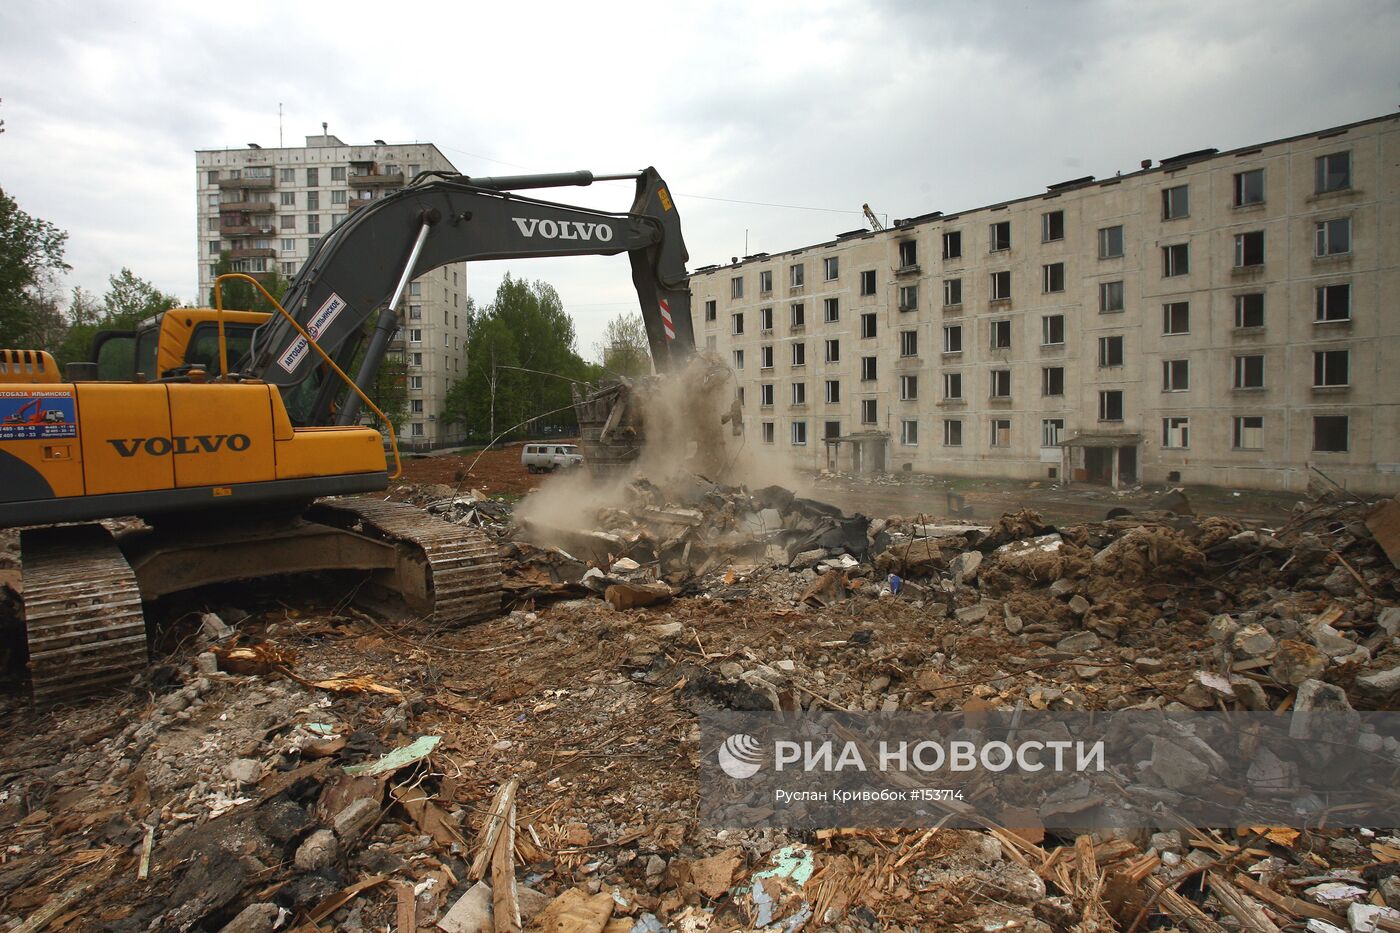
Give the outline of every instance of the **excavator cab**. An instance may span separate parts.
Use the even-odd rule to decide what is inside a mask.
[[[185,376],[198,367],[210,378],[221,374],[218,341],[218,319],[221,312],[205,308],[177,308],[162,313],[146,321],[137,329],[128,331],[102,331],[95,336],[89,360],[96,365],[96,378],[101,381],[147,381]],[[227,310],[222,313],[229,360],[234,361],[244,358],[251,350],[255,330],[272,316],[264,312]]]

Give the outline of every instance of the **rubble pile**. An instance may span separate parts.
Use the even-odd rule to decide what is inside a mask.
[[[79,708],[37,711],[9,702],[0,770],[0,930],[551,930],[639,932],[754,929],[1139,930],[1382,930],[1400,928],[1400,838],[1393,831],[1180,826],[1064,837],[1022,827],[715,831],[696,818],[701,710],[1391,710],[1400,698],[1400,503],[1314,498],[1274,529],[1190,514],[1189,502],[1055,528],[1027,509],[983,525],[918,516],[851,517],[777,487],[754,490],[696,481],[680,491],[635,482],[625,502],[567,541],[517,526],[506,503],[443,489],[414,491],[426,509],[497,535],[508,564],[508,613],[467,630],[439,632],[427,621],[373,617],[338,603],[293,605],[248,587],[242,611],[169,623],[197,627],[135,689]],[[1160,735],[1147,762],[1166,788],[1210,781],[1212,763],[1184,737]]]

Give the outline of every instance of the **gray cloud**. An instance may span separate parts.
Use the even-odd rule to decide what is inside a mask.
[[[870,2],[583,5],[486,8],[426,3],[403,9],[367,2],[191,5],[140,0],[89,3],[14,0],[0,7],[0,94],[8,130],[0,139],[0,183],[29,210],[70,230],[71,283],[98,290],[122,264],[186,298],[195,299],[194,148],[277,142],[279,101],[289,144],[326,122],[344,139],[432,140],[466,173],[658,165],[677,192],[694,266],[759,249],[773,251],[813,242],[861,225],[862,201],[892,217],[955,210],[1029,194],[1063,178],[1133,169],[1139,161],[1209,146],[1228,148],[1392,112],[1400,88],[1393,52],[1400,7],[1388,0],[1362,0],[1342,7],[1289,0],[1162,4],[1109,0],[1060,3]],[[624,260],[599,258],[511,264],[512,272],[553,281],[575,313],[582,349],[591,349],[608,317],[634,303]],[[557,192],[559,200],[620,210],[630,201],[625,184]],[[472,269],[472,293],[488,301],[505,267],[493,262]],[[735,204],[693,196],[829,208],[843,213]]]

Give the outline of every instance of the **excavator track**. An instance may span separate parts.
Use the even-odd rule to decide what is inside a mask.
[[[409,504],[378,500],[349,498],[317,502],[306,515],[309,519],[345,528],[357,527],[359,531],[416,549],[421,555],[425,577],[418,581],[422,587],[402,586],[404,600],[414,609],[431,613],[433,621],[453,627],[489,618],[499,613],[502,589],[500,552],[490,538],[478,530],[442,521]]]
[[[135,575],[109,532],[98,524],[29,529],[21,533],[23,597],[32,693],[36,703],[49,704],[89,694],[124,683],[148,664],[147,638],[141,598]]]

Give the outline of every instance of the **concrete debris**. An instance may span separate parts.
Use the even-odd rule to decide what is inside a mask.
[[[1400,839],[1387,827],[1360,830],[1249,827],[1047,836],[1048,814],[1089,814],[1103,803],[1093,786],[1068,783],[1010,830],[713,830],[694,816],[699,711],[1200,710],[1292,711],[1296,736],[1316,743],[1316,767],[1342,767],[1326,746],[1328,717],[1357,717],[1400,704],[1400,578],[1390,549],[1393,499],[1374,506],[1334,491],[1266,524],[1208,515],[1209,491],[1137,492],[1103,521],[1050,522],[1027,508],[982,525],[934,515],[854,515],[780,487],[728,486],[692,476],[662,484],[626,479],[621,505],[595,509],[579,531],[523,522],[511,504],[451,485],[400,488],[435,515],[481,528],[497,540],[508,577],[505,613],[465,630],[442,629],[431,618],[369,613],[265,580],[239,588],[250,606],[172,604],[155,628],[167,646],[139,689],[40,716],[16,702],[5,708],[8,738],[0,755],[0,930],[39,920],[114,930],[433,929],[455,931],[534,928],[611,933],[738,929],[1236,929],[1385,930],[1400,922]],[[1164,727],[1136,744],[1143,793],[1165,809],[1223,774],[1223,761],[1197,734]],[[1259,749],[1248,774],[1261,787],[1289,781],[1300,767]],[[1361,733],[1357,758],[1400,759],[1400,742],[1378,730]],[[492,807],[493,793],[510,787],[510,806]]]

